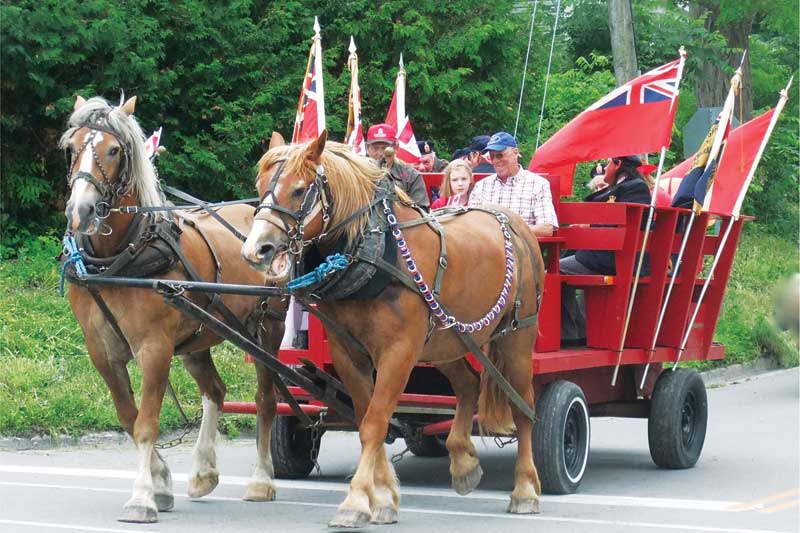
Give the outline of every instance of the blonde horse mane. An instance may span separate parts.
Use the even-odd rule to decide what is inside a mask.
[[[371,201],[374,196],[377,182],[384,176],[384,171],[364,157],[354,154],[348,145],[329,141],[325,145],[320,162],[324,169],[330,187],[332,208],[331,226],[335,226]],[[300,176],[309,185],[315,177],[316,164],[306,157],[307,144],[279,146],[271,149],[260,159],[258,166],[258,176],[281,160],[285,160],[284,175]],[[349,244],[353,242],[366,225],[368,220],[368,213],[364,213],[343,226],[330,233],[329,238],[335,240],[345,234]]]
[[[106,127],[116,135],[129,151],[128,171],[130,180],[129,187],[136,195],[139,205],[143,207],[151,207],[165,205],[165,199],[159,187],[157,178],[152,164],[146,156],[144,143],[145,135],[135,118],[126,114],[120,107],[114,107],[102,97],[95,96],[91,98],[83,105],[73,112],[68,121],[68,128],[62,136],[58,145],[63,149],[68,146],[70,138],[85,124],[97,123]]]

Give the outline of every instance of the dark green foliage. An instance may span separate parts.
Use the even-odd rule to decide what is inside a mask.
[[[38,233],[44,228],[61,226],[66,189],[64,160],[55,148],[77,94],[87,97],[99,94],[115,102],[123,88],[127,96],[138,95],[137,116],[147,132],[164,125],[164,144],[170,152],[160,161],[160,173],[168,182],[211,200],[252,195],[253,167],[263,152],[272,129],[290,135],[298,93],[306,63],[314,14],[320,17],[324,50],[327,121],[332,139],[343,139],[346,120],[349,73],[345,66],[350,34],[354,35],[359,49],[365,117],[369,123],[382,122],[389,104],[400,53],[404,52],[408,73],[408,99],[418,137],[432,139],[444,146],[466,144],[474,132],[488,132],[506,126],[512,118],[525,42],[526,13],[509,17],[515,3],[508,1],[488,5],[476,0],[454,4],[403,0],[380,2],[256,2],[210,3],[196,0],[162,3],[137,0],[124,3],[68,0],[57,2],[19,2],[2,5],[2,153],[4,234],[22,226]]]

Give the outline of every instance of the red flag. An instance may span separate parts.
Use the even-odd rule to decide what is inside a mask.
[[[356,52],[356,47],[352,35],[349,48],[350,54],[348,61],[348,67],[351,72],[351,81],[349,97],[349,108],[347,128],[345,138],[345,143],[353,148],[354,153],[361,155],[366,155],[363,127],[361,117],[361,101],[360,88],[358,80],[358,60]]]
[[[405,82],[406,74],[401,53],[399,65],[400,69],[398,72],[395,85],[395,89],[385,123],[394,127],[397,132],[397,139],[396,156],[405,163],[412,164],[417,162],[421,155],[418,148],[413,130],[405,108]]]
[[[674,196],[678,189],[682,180],[690,171],[695,157],[694,153],[693,155],[671,169],[667,171],[661,176],[659,186],[664,190],[672,197]]]
[[[326,127],[322,70],[322,55],[320,29],[316,16],[314,26],[315,33],[312,42],[305,76],[298,103],[296,119],[292,136],[292,143],[302,143],[317,138]]]
[[[560,176],[561,195],[570,195],[572,191],[574,169],[577,162],[601,159],[616,156],[654,152],[669,146],[686,52],[682,52],[680,58],[650,71],[619,87],[591,106],[556,133],[536,151],[529,166],[530,171]]]
[[[741,195],[743,201],[744,192],[748,183],[748,175],[756,162],[756,158],[764,141],[775,110],[773,109],[731,131],[712,186],[706,195],[703,210],[716,214],[725,215],[738,214],[737,204]],[[742,207],[740,201],[738,207]]]

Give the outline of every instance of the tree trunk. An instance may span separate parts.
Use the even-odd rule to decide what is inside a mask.
[[[702,3],[692,4],[691,15],[698,17],[707,12],[709,12],[704,25],[709,32],[717,31],[725,37],[727,46],[732,51],[720,57],[731,69],[726,69],[720,64],[707,60],[702,62],[696,85],[697,108],[722,106],[730,88],[730,80],[734,71],[741,64],[742,54],[749,44],[749,37],[755,17],[755,12],[743,15],[741,19],[729,22],[722,25],[718,24],[719,9]],[[742,68],[742,90],[736,101],[735,114],[743,122],[750,120],[752,113],[752,90],[750,60],[749,53]]]
[[[616,81],[619,86],[634,78],[639,74],[637,63],[631,5],[630,0],[609,0],[609,26],[614,67]]]

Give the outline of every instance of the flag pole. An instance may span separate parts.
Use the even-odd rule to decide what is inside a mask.
[[[317,83],[316,92],[318,96],[317,101],[317,134],[321,135],[326,123],[325,114],[324,96],[322,60],[322,53],[320,27],[317,16],[315,16],[314,27],[315,34],[313,38],[315,51],[315,75]]]
[[[663,302],[661,308],[655,330],[648,353],[648,360],[643,371],[639,389],[643,389],[646,378],[655,353],[655,349],[661,328],[683,257],[690,233],[697,215],[698,209],[694,208],[685,229],[684,234],[677,258],[673,266],[673,273]],[[735,95],[740,85],[741,72],[747,52],[745,49],[739,67],[731,80],[731,88],[726,99],[721,116],[732,115],[735,102]],[[715,157],[721,159],[720,151],[725,133],[728,127],[720,122],[711,147],[705,169]],[[676,359],[680,359],[680,354]]]
[[[693,314],[686,329],[677,358],[672,368],[673,372],[676,369],[687,344],[692,328],[700,309],[704,296],[712,278],[716,266],[727,241],[728,236],[733,226],[734,222],[739,219],[741,206],[743,202],[744,197],[758,165],[781,112],[788,98],[788,90],[793,80],[793,76],[788,83],[786,88],[780,91],[780,98],[769,124],[758,151],[749,171],[743,187],[733,211],[727,228],[704,284],[700,294]]]
[[[351,145],[351,135],[355,127],[355,116],[356,112],[355,107],[355,102],[358,97],[360,101],[358,93],[357,79],[358,75],[358,67],[356,50],[357,50],[352,34],[349,47],[348,68],[351,73],[351,78],[347,128],[346,126],[345,142],[354,147],[355,139]]]
[[[672,369],[675,370],[685,348],[693,325],[699,312],[699,309],[719,258],[723,250],[726,243],[728,234],[734,222],[738,220],[742,203],[749,184],[752,180],[756,169],[781,112],[788,98],[788,90],[793,79],[791,78],[787,87],[780,92],[780,98],[760,146],[741,191],[738,199],[731,216],[731,220],[715,257],[699,298],[693,315],[689,323],[679,350],[678,357]]]
[[[616,386],[617,379],[630,321],[631,314],[640,277],[646,248],[655,211],[656,194],[663,168],[667,146],[662,146],[659,161],[655,183],[648,212],[648,216],[636,270],[628,302],[623,329],[618,349],[618,358],[612,375],[611,386]],[[683,70],[686,56],[686,51],[682,45],[679,50],[680,58],[680,62],[678,68],[678,76],[676,90],[670,110],[673,114],[673,124],[674,122],[674,106],[677,105],[677,100],[679,93],[679,86],[682,79]],[[670,140],[671,138],[671,127],[670,129]]]

